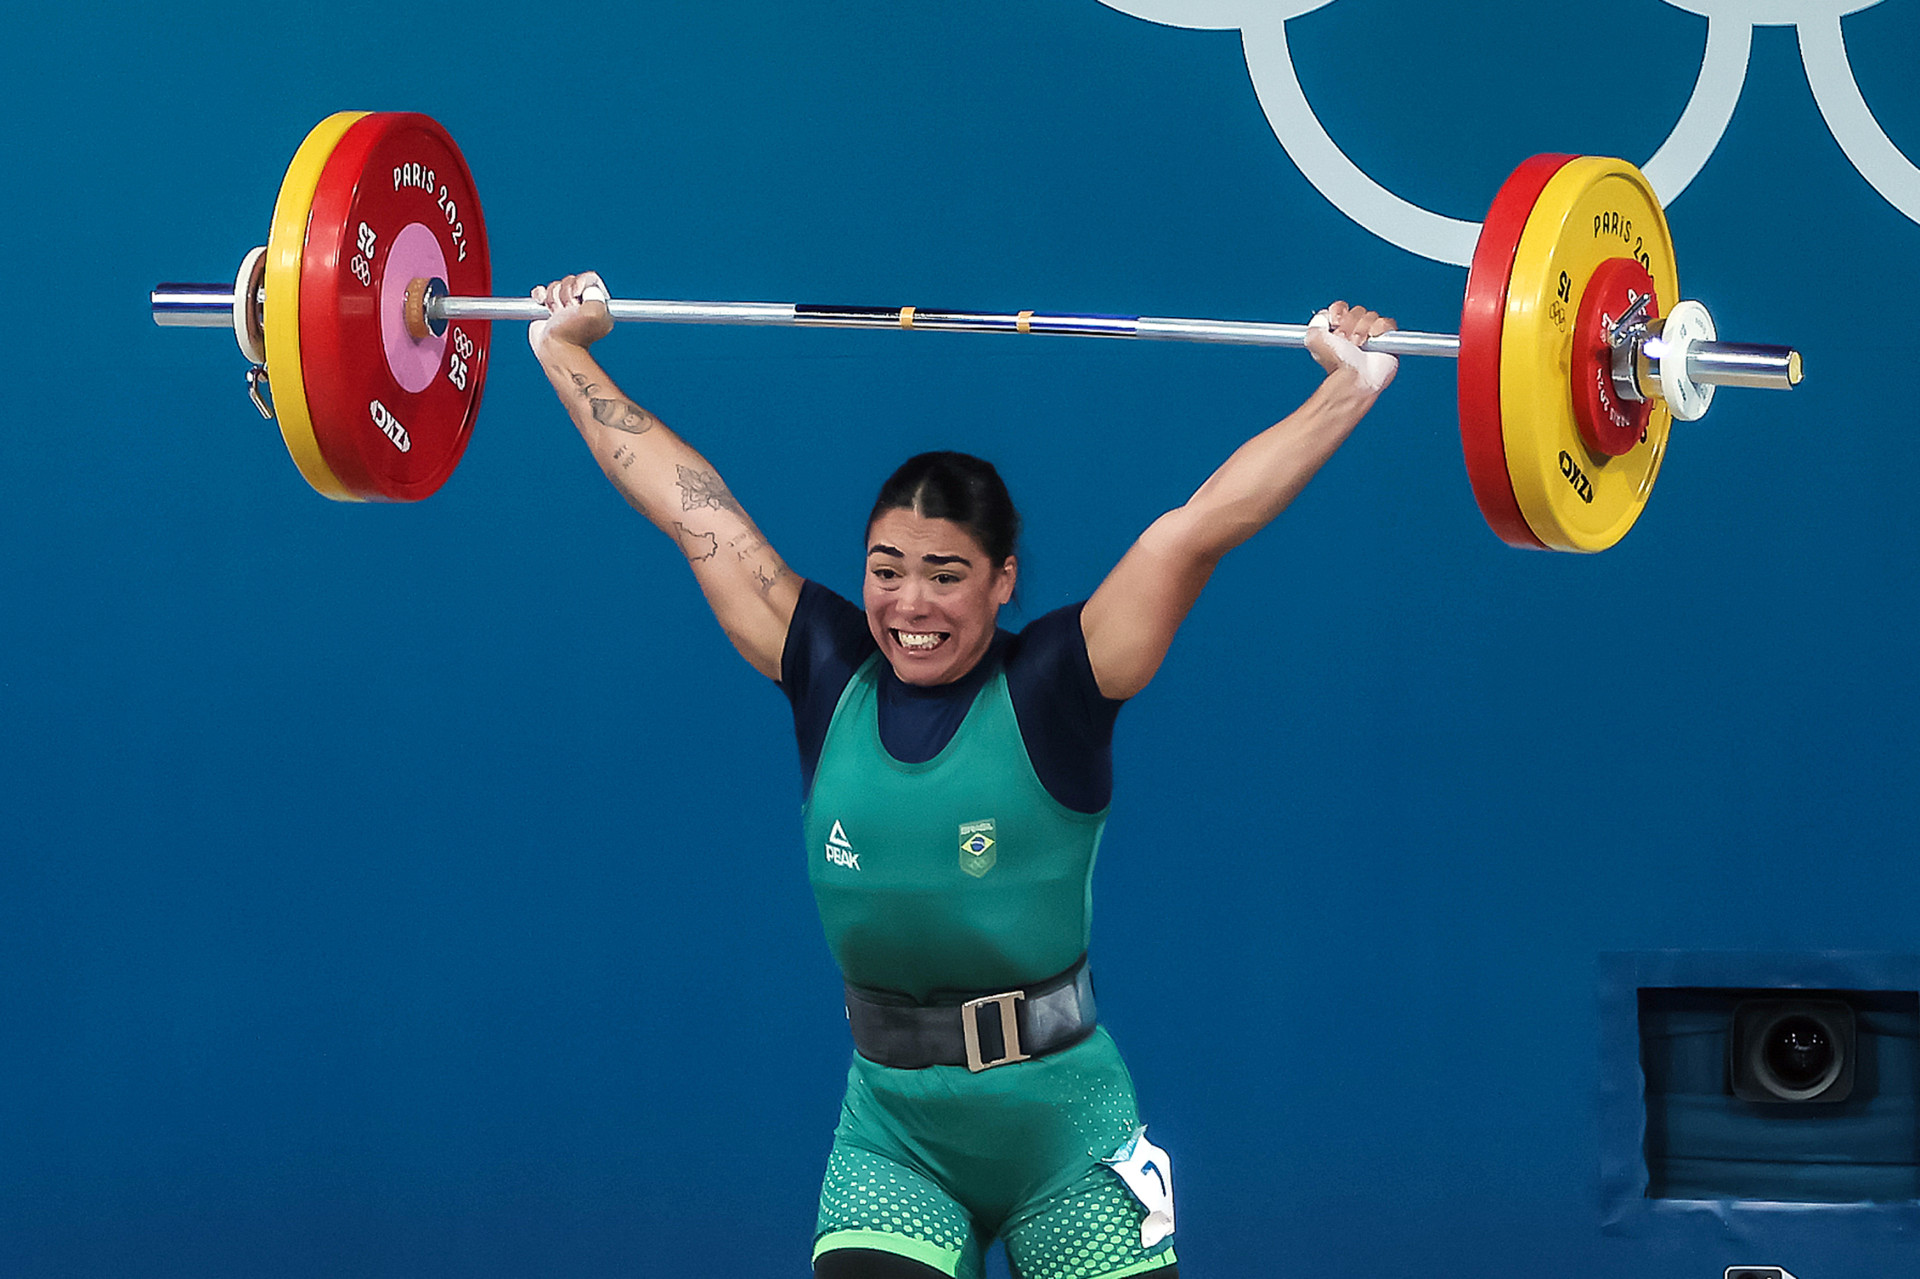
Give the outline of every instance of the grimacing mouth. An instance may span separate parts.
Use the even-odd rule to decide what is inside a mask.
[[[951,633],[944,631],[904,631],[900,628],[888,628],[891,635],[897,645],[910,652],[926,652],[935,650],[951,638]]]

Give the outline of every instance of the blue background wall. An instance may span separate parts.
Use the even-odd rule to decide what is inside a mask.
[[[593,265],[629,295],[1003,306],[1294,319],[1333,296],[1364,297],[1416,328],[1453,329],[1465,273],[1389,246],[1330,206],[1287,160],[1259,110],[1235,33],[1171,30],[1093,3],[582,4],[551,10],[481,0],[436,8],[93,4],[0,19],[1,257],[14,290],[0,342],[0,1272],[25,1276],[800,1274],[848,1046],[796,843],[797,776],[783,701],[725,646],[674,552],[599,480],[512,330],[498,332],[485,412],[466,462],[441,494],[417,507],[342,508],[312,495],[246,399],[228,338],[155,329],[144,294],[158,279],[223,279],[264,232],[284,162],[311,124],[336,108],[427,109],[461,140],[485,200],[501,292]],[[1636,1238],[1600,1232],[1598,955],[1640,949],[1914,952],[1916,712],[1911,306],[1920,230],[1861,179],[1821,122],[1789,28],[1760,28],[1741,105],[1705,171],[1670,208],[1685,283],[1730,337],[1801,345],[1811,380],[1792,396],[1730,393],[1678,440],[1637,530],[1599,558],[1509,551],[1479,521],[1460,464],[1449,366],[1412,366],[1296,508],[1224,566],[1153,689],[1122,716],[1118,801],[1097,882],[1096,964],[1156,1136],[1180,1162],[1181,1256],[1195,1274],[1715,1274],[1729,1261],[1776,1260],[1807,1278],[1891,1273],[1920,1252],[1903,1219],[1737,1236],[1709,1213]],[[950,444],[998,458],[1029,514],[1025,616],[1087,593],[1136,532],[1313,385],[1300,353],[835,333],[626,329],[603,353],[628,389],[705,449],[799,571],[856,590],[861,516],[878,480],[908,452]],[[1353,160],[1404,198],[1471,220],[1517,160],[1542,149],[1649,156],[1688,101],[1707,21],[1653,0],[1582,14],[1551,4],[1342,0],[1289,26],[1305,91]],[[1887,135],[1920,156],[1920,3],[1893,0],[1844,20],[1856,78]]]

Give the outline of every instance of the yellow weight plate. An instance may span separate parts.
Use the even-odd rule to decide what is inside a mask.
[[[1637,257],[1650,273],[1661,302],[1678,298],[1677,271],[1669,229],[1657,198],[1644,176],[1628,161],[1585,156],[1568,162],[1547,182],[1528,217],[1515,251],[1501,336],[1500,387],[1503,442],[1515,499],[1529,527],[1547,548],[1596,553],[1620,541],[1644,508],[1666,450],[1671,418],[1664,404],[1655,404],[1642,444],[1612,458],[1588,448],[1575,417],[1571,367],[1575,321],[1582,293],[1599,264],[1611,258]]]
[[[303,378],[299,341],[299,300],[302,262],[310,210],[324,164],[349,127],[366,112],[340,112],[326,118],[313,128],[297,150],[278,193],[268,239],[264,281],[263,326],[274,411],[286,446],[301,474],[314,489],[330,499],[345,501],[362,500],[339,480],[323,458],[312,425]]]

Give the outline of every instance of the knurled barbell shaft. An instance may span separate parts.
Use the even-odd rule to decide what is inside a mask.
[[[1308,325],[1251,321],[1037,312],[1000,313],[921,308],[746,302],[613,299],[607,304],[612,318],[618,322],[930,330],[1030,334],[1299,348],[1305,346]],[[1801,380],[1801,356],[1789,347],[1699,341],[1688,350],[1687,375],[1698,383],[1788,390]],[[151,293],[154,322],[165,326],[222,327],[230,325],[236,299],[231,285],[162,284]],[[544,305],[529,298],[434,295],[425,300],[426,315],[433,321],[538,321],[549,314]],[[1368,349],[1398,356],[1459,357],[1458,335],[1397,330],[1369,340]]]
[[[1295,324],[1028,311],[1001,313],[929,308],[737,302],[706,302],[616,299],[607,303],[611,317],[618,322],[717,324],[928,330],[1139,339],[1303,348],[1308,326]],[[428,298],[425,309],[430,320],[535,321],[547,317],[546,306],[529,298],[437,296]],[[1390,354],[1458,357],[1458,336],[1397,330],[1370,341],[1370,348]]]

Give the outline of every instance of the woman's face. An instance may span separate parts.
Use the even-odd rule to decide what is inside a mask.
[[[884,511],[869,528],[863,600],[872,635],[897,675],[904,683],[927,686],[949,683],[965,675],[982,659],[993,638],[998,609],[1012,598],[1017,564],[1011,556],[1002,564],[993,564],[975,537],[961,525],[945,519],[925,517],[903,508]]]

